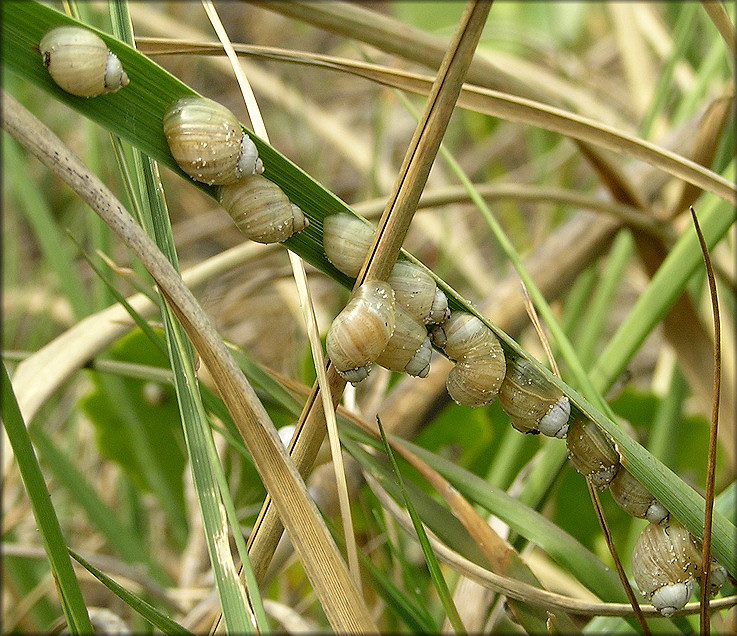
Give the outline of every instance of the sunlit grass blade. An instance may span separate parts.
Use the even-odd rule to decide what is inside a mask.
[[[28,495],[33,512],[58,590],[61,604],[71,633],[92,633],[93,630],[76,576],[73,570],[67,547],[27,430],[20,413],[4,362],[0,371],[0,382],[2,386],[3,424]]]

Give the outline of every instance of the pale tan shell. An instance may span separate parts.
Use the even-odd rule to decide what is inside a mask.
[[[387,345],[375,362],[381,366],[393,371],[404,372],[414,376],[424,377],[428,376],[432,349],[426,329],[415,317],[410,314],[397,303],[395,310],[395,327],[394,332]]]
[[[657,524],[662,523],[668,519],[668,512],[660,502],[624,467],[620,467],[609,486],[610,493],[617,504],[627,513],[638,518],[645,518],[651,523]]]
[[[373,240],[374,229],[356,216],[345,213],[340,213],[327,216],[323,220],[323,245],[327,258],[338,270],[347,275],[355,278],[358,274]]]
[[[395,312],[394,293],[388,283],[374,280],[367,281],[358,288],[346,306],[334,320],[327,334],[326,343],[327,352],[339,374],[351,382],[357,382],[367,375],[371,365],[385,348],[394,331],[395,325]]]
[[[435,280],[425,269],[410,261],[400,260],[393,267],[387,279],[395,292],[396,302],[421,322],[425,324],[435,324],[444,322],[450,315],[447,298],[443,292],[437,288]]]
[[[263,173],[263,166],[254,143],[243,130],[235,115],[222,105],[207,98],[188,96],[176,100],[163,116],[163,128],[173,157],[182,170],[193,179],[211,185],[230,185],[245,175]]]
[[[459,404],[470,406],[482,406],[491,402],[497,395],[506,371],[504,351],[494,333],[477,317],[465,312],[453,312],[448,320],[442,324],[442,337],[445,341],[445,351],[449,357],[456,360],[456,366],[449,372],[446,382],[446,387],[451,398]]]
[[[57,85],[70,94],[88,98],[117,91],[129,83],[129,79],[116,55],[110,51],[104,41],[90,30],[76,26],[69,25],[56,27],[48,31],[42,38],[39,44],[39,49],[42,55],[44,64]]]
[[[693,591],[693,582],[699,571],[701,562],[701,554],[698,544],[686,529],[679,524],[672,522],[667,525],[649,524],[637,539],[632,556],[632,572],[639,589],[663,615],[668,616],[684,606],[688,601]]]
[[[564,438],[568,430],[568,421],[570,414],[570,401],[557,387],[547,380],[531,362],[523,358],[513,358],[507,357],[505,377],[499,392],[499,401],[503,409],[510,417],[512,425],[522,432],[539,432],[553,437]]]
[[[220,203],[234,220],[239,230],[249,239],[261,243],[272,243],[281,242],[307,227],[308,221],[300,208],[291,203],[279,186],[260,175],[253,174],[244,177],[235,183],[220,188],[219,197]]]
[[[577,471],[587,477],[593,485],[601,489],[605,489],[614,477],[620,466],[619,455],[610,439],[590,420],[580,414],[571,421],[566,439],[568,450],[568,456]]]

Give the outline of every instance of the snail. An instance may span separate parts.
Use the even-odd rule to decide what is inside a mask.
[[[437,286],[432,276],[420,266],[412,262],[402,260],[395,264],[387,280],[395,291],[396,302],[424,324],[440,323],[449,316],[447,297]],[[346,213],[339,213],[325,217],[323,224],[323,244],[327,258],[340,272],[352,277],[357,277],[372,243],[374,235],[374,228],[357,217]]]
[[[207,98],[188,96],[179,99],[172,104],[163,117],[163,129],[173,157],[181,169],[193,179],[211,185],[232,185],[243,176],[263,173],[263,166],[255,144],[243,130],[235,115],[222,105]]]
[[[355,384],[367,377],[372,364],[379,356],[385,348],[394,331],[395,325],[395,312],[394,293],[389,284],[383,281],[367,281],[358,288],[346,306],[334,320],[328,332],[326,339],[327,352],[341,377]]]
[[[348,276],[357,277],[373,240],[374,230],[370,225],[353,215],[345,213],[326,216],[323,221],[323,245],[328,260],[340,271]]]
[[[118,58],[98,35],[86,28],[68,25],[56,27],[48,31],[42,38],[39,44],[39,49],[43,58],[43,62],[56,84],[65,91],[76,96],[88,98],[114,92],[129,84],[129,79]]]
[[[395,330],[385,348],[376,360],[376,363],[392,371],[405,372],[413,376],[426,377],[429,371],[432,348],[429,337],[425,328],[417,319],[406,311],[397,303],[395,309]]]
[[[661,614],[668,617],[686,604],[692,595],[694,578],[698,575],[701,562],[701,553],[697,542],[684,527],[672,521],[669,525],[649,524],[638,537],[632,556],[632,572],[639,589]]]
[[[505,374],[505,359],[503,350],[494,333],[477,317],[465,312],[454,312],[436,331],[435,338],[445,342],[444,348],[447,355],[457,362],[449,373],[446,382],[446,387],[452,399],[461,405],[480,406],[490,403],[497,395]]]
[[[446,320],[450,314],[447,297],[437,286],[435,280],[425,269],[410,261],[398,261],[394,266],[387,279],[394,290],[397,304],[405,309],[412,315],[425,324],[439,324]]]
[[[583,416],[579,415],[570,423],[566,441],[568,449],[568,456],[577,471],[587,477],[593,485],[601,489],[605,489],[615,476],[620,466],[619,455],[613,444],[605,434],[590,420]]]
[[[634,517],[647,519],[651,523],[655,524],[667,522],[669,514],[663,505],[624,467],[620,467],[609,486],[610,493],[617,504],[626,512]]]
[[[510,417],[513,427],[525,433],[542,433],[551,437],[564,438],[568,431],[568,421],[570,414],[570,401],[556,386],[547,380],[531,362],[523,358],[507,358],[505,377],[499,392],[499,401],[503,409]]]
[[[291,203],[279,186],[258,174],[250,174],[231,185],[221,186],[219,194],[219,202],[233,219],[239,230],[251,240],[261,243],[274,243],[283,241],[306,227],[309,222],[300,208]]]

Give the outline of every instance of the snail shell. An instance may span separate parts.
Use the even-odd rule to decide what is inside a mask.
[[[72,25],[56,27],[47,32],[40,41],[39,48],[43,58],[43,63],[58,86],[67,92],[76,96],[89,98],[116,91],[129,83],[129,79],[116,55],[110,51],[104,41],[90,30]]]
[[[338,270],[347,275],[355,278],[359,273],[374,236],[374,229],[369,225],[356,216],[345,213],[339,213],[323,218],[323,245],[327,258]]]
[[[235,183],[221,188],[219,194],[220,203],[234,220],[239,230],[249,239],[261,243],[274,243],[283,241],[308,226],[308,221],[300,208],[291,203],[279,186],[258,174],[251,174],[244,177]]]
[[[663,505],[624,467],[620,467],[610,484],[609,489],[614,500],[623,510],[634,517],[647,519],[650,523],[657,524],[667,521],[669,514]]]
[[[614,477],[620,466],[619,455],[611,441],[591,420],[579,415],[570,424],[566,440],[568,449],[568,456],[577,471],[587,477],[593,485],[601,489],[605,489]]]
[[[568,431],[568,421],[570,414],[570,401],[557,387],[547,380],[531,362],[523,358],[507,358],[505,377],[499,392],[499,400],[503,409],[510,417],[513,427],[522,432],[540,432],[551,437],[564,438]]]
[[[235,115],[222,105],[207,98],[188,96],[176,100],[165,114],[163,120],[163,128],[173,157],[182,170],[193,179],[211,185],[226,185],[234,183],[243,176],[263,172],[263,166],[254,143],[243,130]]]
[[[425,324],[438,324],[446,320],[450,314],[447,297],[437,286],[435,280],[425,269],[410,261],[397,261],[387,279],[395,292],[396,302],[416,318]]]
[[[693,591],[693,583],[700,567],[701,553],[697,543],[687,530],[679,524],[672,522],[668,525],[649,524],[638,537],[632,556],[632,572],[639,589],[662,615],[669,616],[687,603]]]
[[[334,320],[328,332],[326,340],[327,353],[341,376],[352,383],[359,382],[368,375],[371,365],[379,356],[385,348],[394,331],[395,325],[395,306],[393,289],[384,281],[371,280],[366,282],[358,288],[346,306]]]
[[[429,371],[432,348],[425,327],[414,317],[397,304],[395,308],[395,327],[394,332],[382,353],[376,360],[377,364],[390,370],[400,372],[405,372],[413,376],[426,377]]]
[[[445,351],[448,356],[456,360],[456,364],[449,373],[446,382],[447,391],[453,400],[462,405],[475,406],[482,406],[491,402],[497,395],[505,374],[505,359],[503,350],[494,333],[476,316],[463,312],[453,312],[448,320],[442,324],[442,336],[445,340]]]

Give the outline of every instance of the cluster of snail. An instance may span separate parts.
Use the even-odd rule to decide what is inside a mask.
[[[173,157],[182,170],[193,179],[206,184],[219,186],[219,201],[234,220],[237,226],[249,239],[263,243],[282,242],[309,224],[301,209],[292,203],[278,186],[261,175],[264,169],[255,144],[245,132],[235,116],[228,109],[214,101],[200,97],[189,96],[178,99],[166,112],[163,119],[164,132]],[[64,90],[74,95],[89,98],[117,91],[130,82],[118,58],[94,32],[78,26],[58,26],[44,34],[39,44],[43,62],[55,82]]]
[[[39,48],[44,64],[57,85],[68,93],[81,97],[89,98],[117,91],[129,84],[129,79],[116,55],[110,51],[104,41],[92,31],[81,27],[69,25],[52,28],[42,38],[39,44]]]
[[[308,226],[308,221],[301,209],[290,202],[279,186],[262,176],[264,166],[253,141],[243,129],[234,114],[222,105],[212,100],[197,96],[187,96],[176,100],[163,116],[163,128],[172,156],[183,171],[194,180],[210,185],[220,186],[217,199],[235,222],[239,230],[249,239],[261,243],[281,242]]]
[[[461,311],[449,311],[447,298],[425,270],[409,261],[398,261],[386,281],[368,280],[359,287],[328,330],[326,345],[328,354],[340,375],[355,384],[367,376],[374,362],[389,369],[425,378],[429,370],[431,342],[456,363],[445,380],[448,393],[459,405],[480,406],[490,403],[497,395],[514,428],[525,433],[541,434],[566,440],[569,458],[575,468],[599,489],[609,488],[615,502],[627,513],[650,522],[638,539],[632,558],[633,575],[640,590],[663,615],[668,616],[685,605],[691,596],[694,582],[700,569],[701,553],[696,540],[685,528],[670,518],[668,511],[620,462],[620,456],[613,442],[594,422],[579,413],[572,418],[569,398],[527,359],[505,354],[495,334],[477,316]],[[374,229],[358,217],[341,213],[325,217],[323,243],[326,255],[336,269],[349,276],[357,276],[373,240]],[[727,577],[725,568],[712,560],[710,592],[715,595]]]

